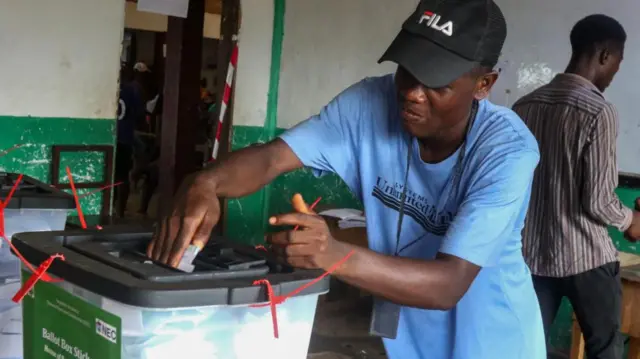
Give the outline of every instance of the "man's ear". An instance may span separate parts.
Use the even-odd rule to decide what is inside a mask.
[[[474,97],[477,101],[487,98],[489,94],[491,89],[497,80],[498,78],[498,72],[492,71],[481,76],[478,80],[476,84],[476,89]]]
[[[605,47],[601,49],[599,57],[599,61],[600,65],[605,65],[606,63],[609,59],[611,55],[611,54],[610,50],[606,47]]]

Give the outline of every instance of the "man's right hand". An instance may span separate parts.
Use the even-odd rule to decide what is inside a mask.
[[[200,173],[184,181],[177,194],[173,205],[168,214],[163,216],[159,222],[154,237],[147,250],[147,255],[151,258],[176,268],[186,249],[192,244],[203,247],[209,239],[214,226],[218,223],[220,216],[220,202],[216,194],[215,184],[208,180],[205,174]]]
[[[624,232],[625,238],[630,241],[635,242],[640,241],[640,198],[637,198],[635,202],[635,209],[633,213],[633,217],[632,222],[629,228]]]

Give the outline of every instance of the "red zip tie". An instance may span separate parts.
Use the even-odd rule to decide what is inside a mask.
[[[12,301],[19,304],[26,294],[30,292],[37,282],[44,276],[51,265],[55,259],[60,259],[64,261],[65,259],[62,254],[54,254],[42,263],[12,299]]]
[[[5,236],[3,230],[2,235],[5,238],[20,260],[34,273],[25,284],[12,300],[18,304],[33,287],[41,279],[47,282],[61,282],[61,280],[55,280],[49,276],[46,272],[54,260],[57,258],[64,260],[64,256],[61,254],[57,254],[53,255],[39,266],[37,270],[34,270],[30,264],[19,252]],[[87,225],[82,210],[71,172],[70,168],[66,166],[66,170],[79,218],[83,229],[87,229]],[[21,174],[4,203],[0,207],[0,219],[3,219],[3,212],[4,208],[11,198],[23,176]],[[99,191],[121,184],[119,183],[113,185],[104,187],[98,190]],[[1,229],[4,230],[4,224],[1,223]],[[100,231],[103,228],[97,225],[97,227]]]
[[[323,197],[319,197],[310,205],[309,210],[313,210],[320,201],[322,198]],[[297,225],[296,227],[295,225],[294,231],[298,230],[299,229],[299,225]]]
[[[295,296],[319,282],[327,276],[334,272],[350,258],[355,252],[353,249],[348,254],[339,261],[333,265],[323,274],[310,282],[283,296],[275,296],[271,283],[266,279],[258,280],[253,283],[253,285],[264,285],[267,291],[268,303],[256,304],[249,306],[255,308],[259,308],[268,306],[271,308],[271,312],[273,324],[274,338],[279,339],[279,330],[278,326],[276,306],[283,303],[288,299]]]
[[[22,180],[23,176],[24,175],[20,174],[15,182],[12,187],[10,191],[4,201],[0,201],[0,235],[4,237],[5,237],[4,211],[6,207],[10,202],[13,196]]]
[[[67,174],[74,199],[80,222],[83,229],[87,229],[87,225],[84,216],[80,203],[80,201],[73,181],[73,177],[70,169],[67,165],[66,170]]]
[[[102,191],[116,187],[124,183],[123,181],[104,186],[93,191],[87,193],[79,197],[81,199],[89,196],[93,194],[98,193]]]
[[[256,245],[255,248],[257,250],[262,250],[266,252],[268,251],[266,247],[263,245]]]
[[[283,303],[287,298],[283,296],[276,296],[274,293],[273,288],[269,280],[265,279],[254,281],[253,285],[263,285],[266,287],[268,300],[269,301],[267,304],[255,305],[250,306],[256,308],[261,307],[270,306],[271,313],[273,325],[274,338],[279,339],[279,330],[277,318],[277,314],[276,305]]]
[[[13,244],[6,236],[2,235],[1,238],[5,240],[18,258],[30,271],[35,272],[36,269],[26,260]],[[58,279],[54,279],[49,276],[46,272],[42,278],[43,281],[53,283],[60,282],[63,280]]]
[[[20,174],[15,182],[12,187],[10,191],[4,201],[0,201],[0,235],[4,237],[5,235],[4,211],[6,207],[10,202],[19,185],[22,180],[23,176],[24,175]]]
[[[13,244],[10,239],[7,238],[5,234],[4,211],[6,207],[10,202],[18,187],[22,180],[23,176],[24,175],[20,174],[15,182],[12,187],[9,193],[4,201],[0,201],[0,237],[5,240],[21,262],[30,270],[33,272],[35,271],[34,267],[26,260]],[[48,275],[44,273],[43,280],[49,282],[55,282],[60,280],[54,280]]]

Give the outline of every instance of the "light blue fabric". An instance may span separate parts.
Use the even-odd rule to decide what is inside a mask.
[[[429,164],[421,161],[417,140],[411,138],[403,128],[392,75],[364,80],[341,93],[317,115],[287,131],[281,136],[306,166],[315,169],[318,175],[327,172],[337,173],[364,204],[371,250],[390,255],[395,252],[398,211],[404,181],[409,141],[412,147],[412,155],[400,248],[418,239],[420,240],[401,251],[400,256],[430,260],[439,252],[457,256],[483,267],[467,292],[454,309],[447,311],[426,310],[402,307],[397,339],[384,341],[389,357],[395,359],[546,359],[546,352],[541,315],[530,272],[521,254],[521,233],[529,200],[534,170],[540,158],[536,140],[514,112],[485,100],[480,102],[477,115],[468,136],[458,191],[453,191],[451,177],[460,152],[437,164]]]

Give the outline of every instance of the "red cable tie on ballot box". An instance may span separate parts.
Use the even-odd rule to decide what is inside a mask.
[[[65,259],[62,254],[53,254],[48,259],[41,263],[37,269],[26,282],[23,286],[15,295],[11,300],[16,303],[20,303],[23,298],[30,292],[38,281],[44,276],[51,265],[55,259],[60,259],[64,261]]]
[[[24,175],[20,174],[15,182],[12,187],[5,200],[3,201],[0,200],[0,235],[5,236],[4,214],[4,210],[11,200],[18,187],[22,180],[23,176]]]
[[[17,190],[24,176],[21,173],[16,180],[7,196],[4,201],[0,201],[0,235],[13,251],[20,261],[31,271],[35,273],[37,271],[22,255],[13,244],[10,239],[7,238],[5,234],[4,211],[7,206],[10,202],[13,196]],[[60,280],[55,280],[50,277],[45,271],[39,275],[39,279],[41,279],[47,282],[57,282]]]
[[[70,169],[67,165],[66,170],[66,172],[69,180],[69,184],[73,195],[79,219],[82,229],[87,229],[87,225],[84,216],[80,203],[80,199],[78,196],[76,188],[74,183],[72,174]]]
[[[14,302],[19,303],[24,297],[35,285],[40,280],[53,283],[63,281],[59,279],[53,279],[46,273],[49,268],[55,259],[66,260],[62,254],[54,254],[48,259],[41,263],[39,267],[35,269],[30,264],[4,235],[4,216],[3,212],[4,208],[9,202],[11,198],[22,178],[21,174],[4,203],[0,204],[0,229],[2,229],[2,236],[9,244],[23,264],[33,272],[32,276],[28,280],[12,299]],[[78,195],[70,168],[66,166],[66,170],[81,225],[83,229],[87,229],[87,225],[84,216],[80,203],[80,198]],[[98,190],[88,194],[87,195],[114,187],[122,183],[116,183],[116,184],[103,187]],[[96,228],[102,231],[102,227],[98,225]]]
[[[346,256],[336,263],[320,276],[310,282],[283,296],[278,296],[274,294],[273,288],[269,280],[265,279],[255,281],[252,285],[264,285],[267,291],[268,303],[250,305],[254,308],[270,307],[272,316],[274,337],[279,339],[279,331],[276,306],[283,303],[288,299],[295,296],[319,282],[326,277],[337,270],[342,265],[354,254],[354,250],[351,250]]]

